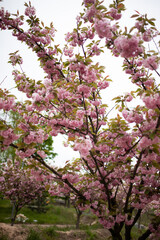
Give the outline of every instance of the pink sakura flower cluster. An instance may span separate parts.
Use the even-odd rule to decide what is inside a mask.
[[[79,175],[78,174],[74,174],[66,173],[68,174],[64,174],[62,177],[62,181],[63,180],[67,179],[70,183],[74,184],[79,182]]]
[[[78,86],[77,91],[82,94],[85,96],[83,97],[87,97],[86,98],[90,96],[92,90],[89,86],[82,84]]]
[[[103,81],[99,81],[98,83],[98,87],[102,90],[103,89],[107,89],[105,88],[109,87],[109,82],[105,80]]]
[[[83,119],[84,115],[85,115],[85,111],[83,110],[77,110],[76,115],[77,118],[82,119]]]
[[[89,29],[82,33],[78,33],[78,35],[76,31],[74,31],[71,33],[68,32],[66,35],[66,38],[65,39],[68,43],[70,45],[73,47],[76,47],[77,45],[81,46],[85,41],[87,38],[92,39],[94,38],[94,34],[93,30],[89,28]]]
[[[93,4],[97,1],[95,0],[84,0],[85,7],[86,6],[88,6],[88,4]]]
[[[114,8],[111,8],[110,11],[110,16],[116,20],[119,20],[121,17],[122,16],[121,13],[118,13],[118,10]]]
[[[30,17],[35,15],[36,13],[36,11],[34,7],[32,5],[31,7],[27,7],[25,10],[25,15]]]
[[[72,47],[76,47],[77,45],[81,45],[83,43],[84,39],[86,36],[84,33],[82,37],[82,35],[79,35],[79,39],[77,33],[75,32],[69,33],[69,31],[66,35],[66,36],[65,40],[69,42],[69,43]]]
[[[153,55],[149,57],[147,57],[147,58],[143,60],[143,63],[144,67],[149,68],[151,70],[156,70],[157,69],[159,65],[159,61],[157,57],[158,56]]]
[[[143,120],[143,115],[140,113],[134,112],[136,111],[131,111],[123,110],[122,113],[123,117],[130,123],[133,123],[134,122],[138,124],[142,122]]]
[[[0,98],[0,109],[2,109],[8,111],[12,109],[13,110],[15,105],[15,101],[14,97],[9,97],[5,98]]]
[[[14,19],[11,19],[10,16],[11,14],[7,12],[9,11],[4,11],[4,10],[2,7],[0,10],[0,16],[1,20],[0,23],[0,27],[3,31],[4,30],[8,28],[10,28],[10,26],[14,26],[17,27],[21,25],[23,25],[23,21],[22,21],[21,17],[18,17]]]
[[[140,141],[138,145],[138,148],[141,150],[147,148],[152,145],[152,140],[145,136],[140,140]]]
[[[84,19],[88,19],[89,21],[89,22],[93,23],[94,21],[93,22],[96,13],[97,11],[94,5],[92,5],[87,11],[85,17],[84,15]]]
[[[99,49],[97,44],[95,44],[91,47],[92,48],[87,51],[88,55],[92,56],[96,55],[96,56],[100,55],[101,51],[100,52],[100,47]]]
[[[129,92],[127,95],[126,93],[125,99],[127,102],[131,102],[133,98],[133,97]]]
[[[73,149],[75,151],[79,151],[81,155],[81,157],[87,157],[89,154],[89,152],[92,148],[92,143],[90,138],[85,139],[81,138],[80,137],[77,141],[76,139]]]
[[[97,20],[95,21],[95,25],[94,27],[97,33],[100,38],[105,38],[109,39],[113,37],[113,32],[112,34],[113,28],[112,26],[111,26],[109,21],[105,19],[100,19],[102,20]]]
[[[3,144],[8,146],[20,137],[18,136],[20,135],[16,135],[13,130],[9,128],[10,129],[0,131],[0,135],[4,138],[3,140]]]
[[[97,70],[91,69],[87,69],[83,75],[82,76],[85,82],[89,83],[96,82],[98,74]]]
[[[13,66],[15,66],[18,62],[18,64],[22,64],[23,62],[23,60],[21,56],[17,54],[12,55],[10,56],[10,60]]]
[[[43,130],[41,129],[40,129],[36,132],[32,132],[34,131],[29,132],[29,133],[25,138],[24,136],[24,141],[26,144],[37,143],[42,144],[45,139],[46,139],[46,135],[45,135]]]
[[[70,57],[70,59],[73,55],[73,48],[64,48],[64,55]]]
[[[16,155],[23,159],[30,157],[36,152],[36,149],[34,148],[27,148],[29,149],[23,151],[21,150],[17,150],[16,148]]]
[[[56,63],[56,59],[51,59],[53,60],[49,60],[43,64],[43,61],[41,61],[43,65],[43,70],[48,74],[48,78],[52,78],[52,75],[54,75],[54,78],[55,80],[58,79],[58,78],[60,74],[59,69],[60,71],[62,67],[63,66],[54,64]]]
[[[160,95],[157,93],[156,93],[153,95],[148,95],[144,93],[141,98],[145,104],[147,108],[152,109],[154,109],[160,106]]]
[[[55,31],[54,27],[46,29],[47,28],[41,28],[37,26],[33,26],[29,31],[28,29],[28,34],[29,34],[31,39],[35,42],[39,42],[45,45],[47,44],[47,45],[51,43],[52,40],[50,39],[55,36]]]
[[[37,154],[43,159],[47,157],[47,153],[46,155],[45,152],[41,150],[39,150],[38,149]]]
[[[69,99],[71,97],[71,93],[65,89],[63,88],[57,88],[57,95],[60,100]]]
[[[144,121],[142,125],[141,124],[140,129],[141,133],[143,131],[150,131],[155,130],[157,123],[157,121],[151,118],[147,121]],[[139,130],[138,132],[140,133]]]
[[[152,30],[151,29],[147,29],[142,35],[142,39],[147,42],[151,41],[152,39]]]
[[[127,58],[134,57],[138,55],[143,52],[143,51],[142,47],[139,47],[139,38],[135,36],[130,37],[132,38],[127,38],[124,36],[119,36],[119,38],[118,36],[114,42],[115,48],[113,51],[114,55],[117,56],[118,56],[120,53],[121,57]]]

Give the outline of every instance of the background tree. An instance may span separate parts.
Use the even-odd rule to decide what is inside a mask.
[[[20,162],[16,161],[15,163],[12,163],[12,160],[8,160],[7,165],[3,163],[3,167],[1,168],[0,175],[0,183],[1,181],[0,190],[1,194],[3,194],[6,198],[10,200],[12,205],[13,205],[12,211],[11,222],[12,227],[14,223],[17,215],[21,208],[28,204],[32,201],[41,197],[46,190],[45,188],[49,181],[47,180],[47,176],[43,175],[43,174],[40,170],[36,171],[32,169],[32,171],[28,168],[25,169],[21,167],[21,166]]]

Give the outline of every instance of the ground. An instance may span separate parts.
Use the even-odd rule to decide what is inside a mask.
[[[46,228],[54,225],[39,225],[39,226],[35,224],[15,224],[14,226],[10,226],[10,224],[0,223],[0,231],[1,235],[6,235],[8,236],[8,240],[26,240],[29,232],[30,227],[31,228],[37,230],[35,229]],[[87,238],[89,237],[86,232],[85,230],[77,230],[61,231],[56,231],[58,234],[54,240],[85,240],[90,239],[103,240],[107,240],[109,236],[109,234],[108,230],[102,229],[98,229],[90,231],[94,234],[96,234],[96,237],[94,238]]]

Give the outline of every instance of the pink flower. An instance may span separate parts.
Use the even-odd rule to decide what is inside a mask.
[[[115,20],[119,20],[121,18],[121,14],[117,12],[119,11],[118,10],[114,8],[111,8],[110,12],[110,16],[114,18]]]
[[[86,18],[90,21],[88,22],[93,22],[93,19],[95,15],[96,11],[96,9],[94,5],[92,5],[88,10],[86,14]]]
[[[27,7],[25,10],[25,15],[30,17],[34,15],[35,15],[36,11],[34,7]]]
[[[152,143],[151,139],[150,139],[145,136],[140,140],[140,141],[138,145],[139,149],[143,149],[148,147],[152,145]]]
[[[112,30],[112,28],[109,21],[105,19],[101,19],[103,20],[97,20],[95,24],[95,29],[100,38],[104,38],[104,37],[108,38],[112,38],[113,34],[111,30]]]
[[[135,36],[130,37],[132,38],[127,38],[124,36],[119,36],[114,42],[116,49],[115,53],[116,51],[122,56],[120,57],[128,58],[137,56],[138,54],[142,52],[142,50],[139,46],[139,39]]]
[[[0,176],[0,182],[4,182],[5,180],[6,179],[2,176],[1,178]]]
[[[147,96],[148,95],[143,94],[142,97],[142,99],[146,106],[147,107],[151,109],[154,109],[158,106],[160,106],[160,96],[157,92],[156,94]]]
[[[151,70],[156,70],[158,67],[159,61],[158,61],[156,56],[154,55],[152,56],[151,56],[143,60],[143,63],[144,67],[149,68]]]
[[[83,93],[85,97],[89,97],[91,93],[91,88],[86,85],[80,84],[82,85],[79,85],[77,89],[79,93]]]
[[[11,56],[10,55],[10,60],[13,66],[15,66],[18,62],[18,64],[22,64],[23,62],[23,61],[20,55],[16,54],[15,54]]]
[[[47,155],[46,155],[44,151],[40,150],[42,151],[38,150],[37,153],[41,158],[46,158]]]
[[[82,110],[78,110],[76,113],[76,115],[79,119],[83,119],[85,113],[86,112]]]
[[[147,42],[151,41],[152,37],[152,33],[151,29],[147,29],[143,34],[142,36],[143,40]]]
[[[133,98],[131,94],[127,94],[126,99],[127,102],[130,102]]]
[[[84,0],[85,7],[86,6],[89,4],[94,4],[96,0]]]

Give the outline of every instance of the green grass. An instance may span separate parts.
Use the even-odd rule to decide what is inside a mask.
[[[58,236],[58,234],[55,230],[54,227],[47,227],[49,228],[34,230],[36,229],[30,229],[29,233],[26,240],[56,240]]]
[[[75,212],[74,208],[67,208],[63,206],[56,206],[52,204],[47,206],[47,212],[45,213],[38,213],[35,211],[33,211],[26,207],[22,208],[19,213],[21,213],[25,215],[28,218],[27,223],[34,223],[34,220],[37,220],[37,223],[40,224],[69,224],[74,225],[76,220]],[[12,210],[12,208],[9,201],[5,200],[0,200],[0,213],[1,211],[0,218],[0,222],[9,223],[10,223],[10,219]]]
[[[88,229],[86,230],[87,238],[86,240],[95,240],[97,238],[96,234],[91,231],[91,230]]]
[[[9,202],[10,201],[5,200],[1,200],[0,198],[0,214],[1,212],[0,217],[0,222],[9,223],[10,221],[11,214],[12,210],[12,208]]]
[[[40,234],[41,235],[40,233],[32,229],[30,229],[30,231],[28,235],[27,240],[41,240]]]
[[[0,233],[0,240],[8,240],[8,236]]]

